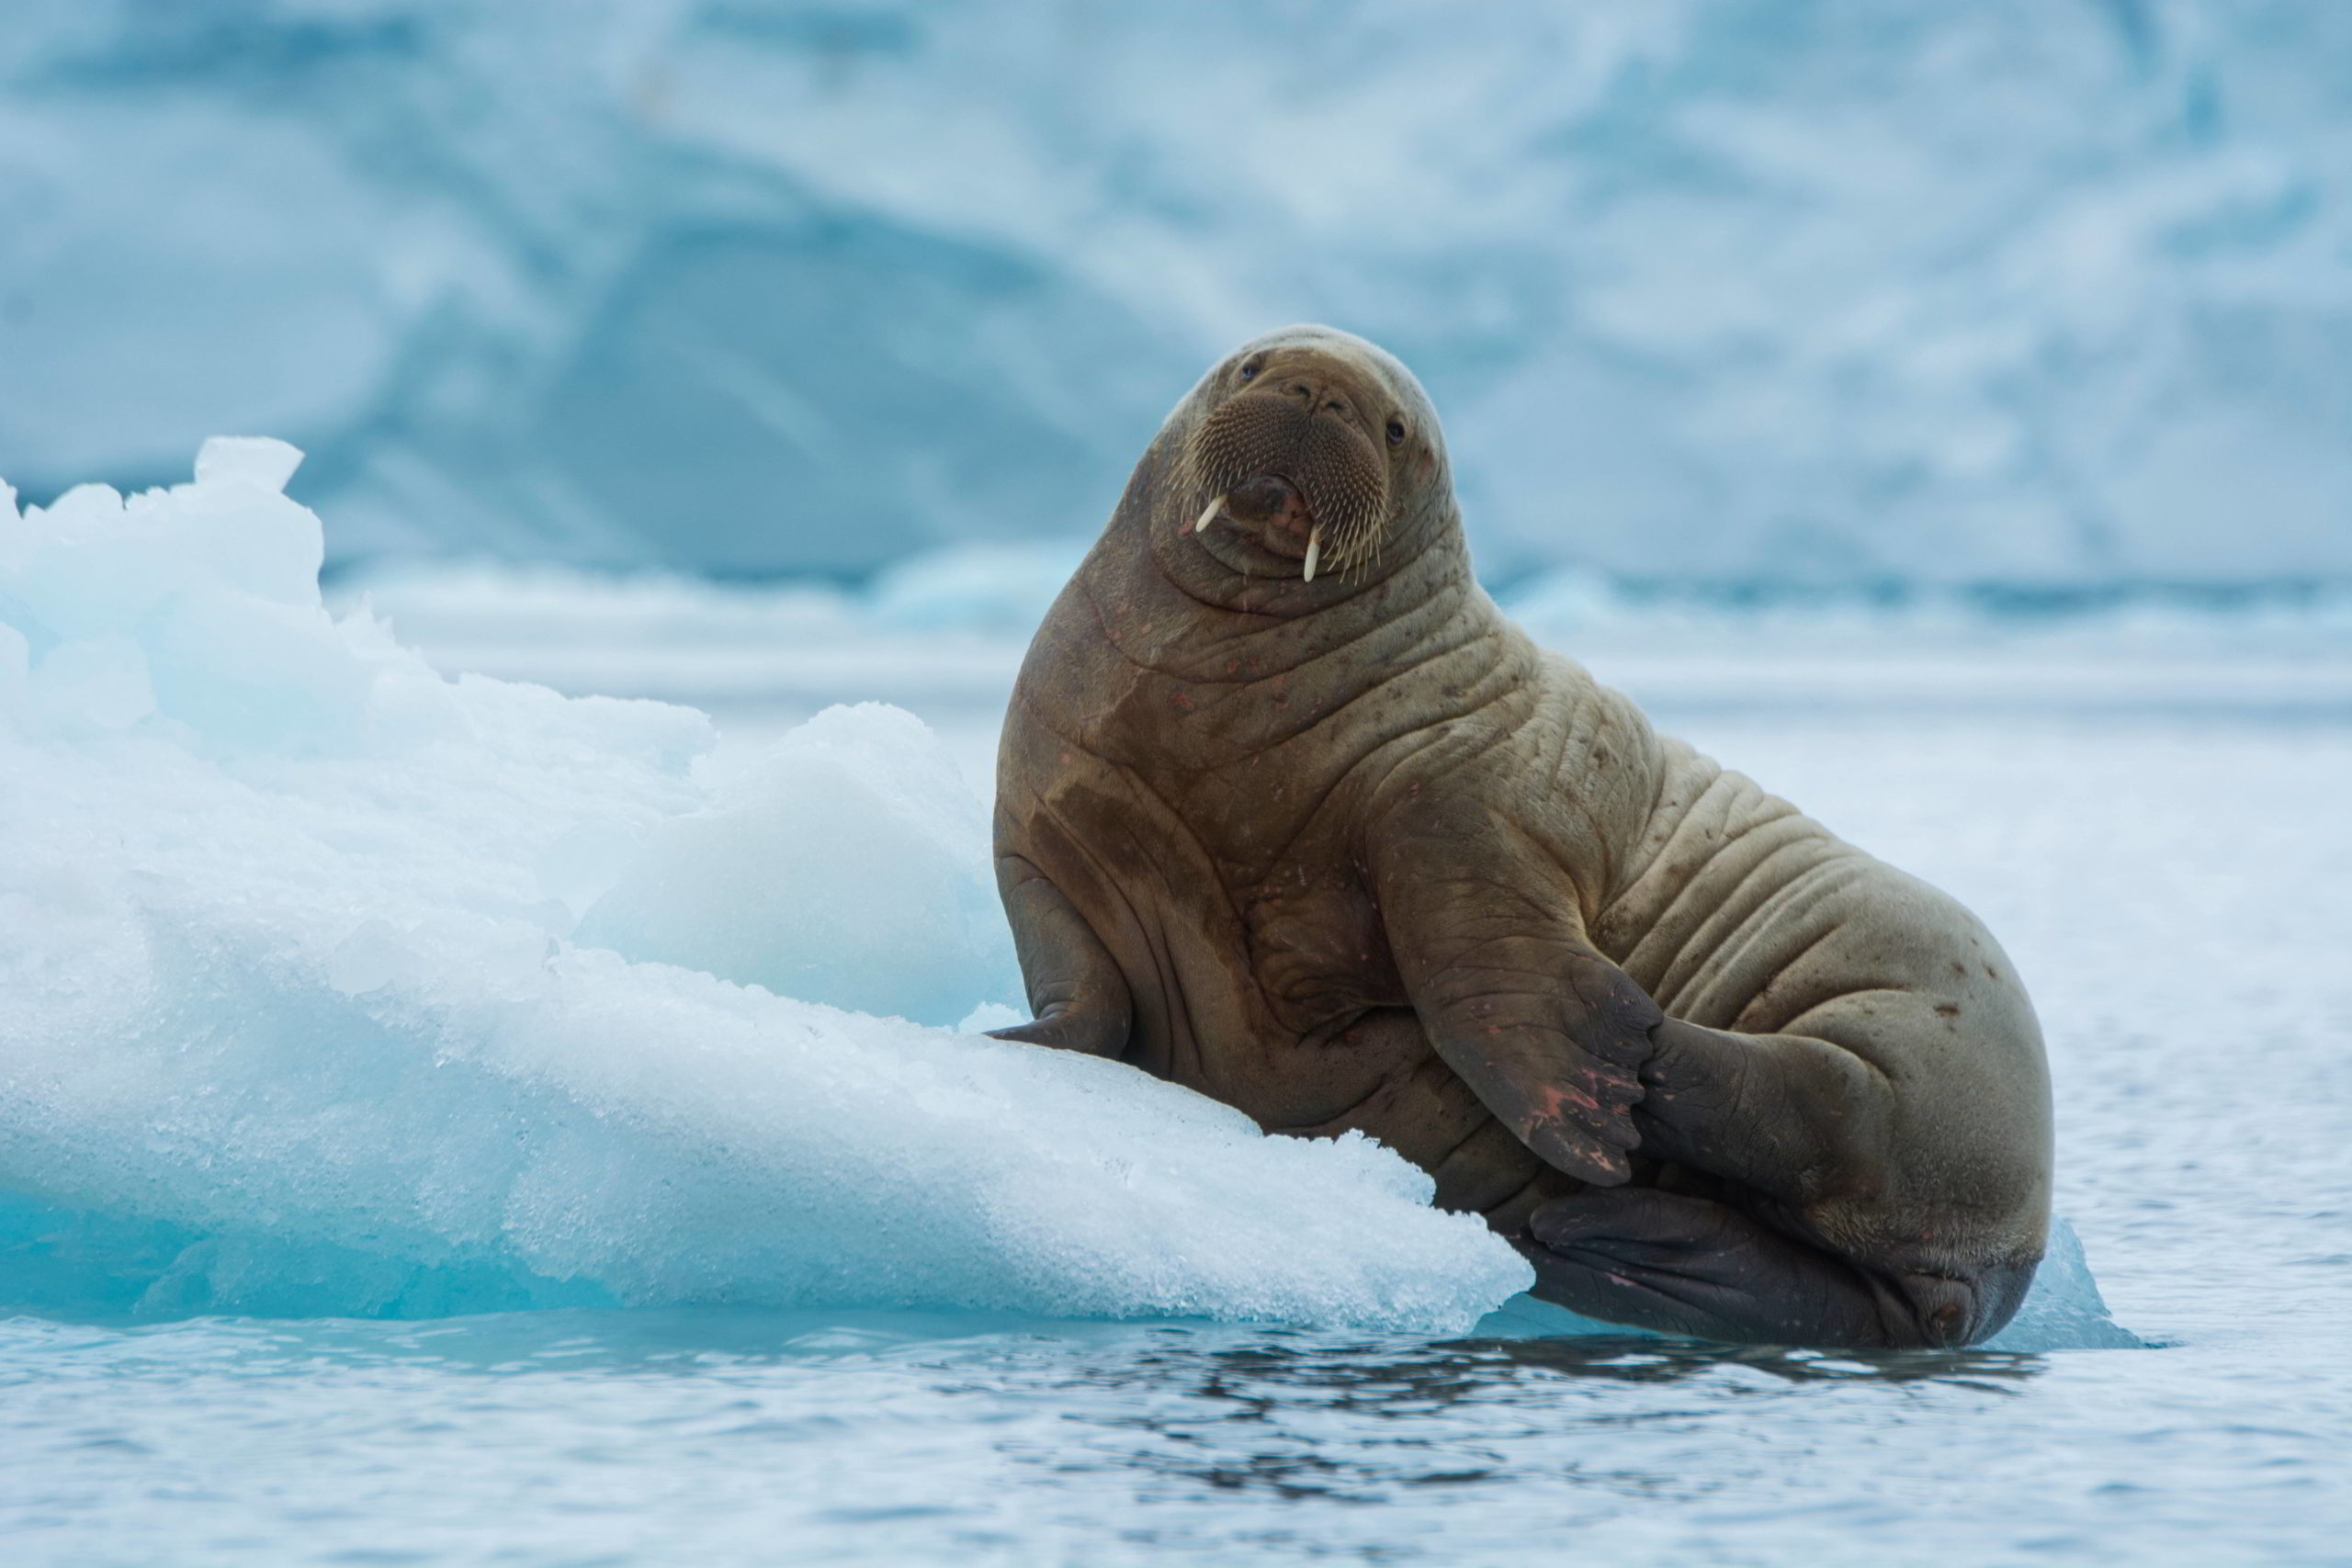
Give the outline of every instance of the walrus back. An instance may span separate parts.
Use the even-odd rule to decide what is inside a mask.
[[[1889,1166],[1868,1207],[1882,1217],[1932,1211],[1947,1217],[1937,1249],[2009,1255],[2029,1265],[2040,1253],[2048,1208],[2051,1120],[2041,1033],[2019,979],[1992,934],[1953,897],[1852,847],[1781,799],[1677,739],[1658,737],[1659,795],[1593,929],[1594,942],[1674,1019],[1744,1036],[1799,1035],[1830,1042],[1902,1087]],[[1843,1228],[1837,1214],[1815,1216],[1826,1230]]]

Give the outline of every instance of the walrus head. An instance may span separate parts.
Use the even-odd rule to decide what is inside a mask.
[[[1182,433],[1174,486],[1183,525],[1221,564],[1247,576],[1362,577],[1374,569],[1388,550],[1439,525],[1434,511],[1452,512],[1439,424],[1426,394],[1404,366],[1369,342],[1329,327],[1298,325],[1246,343],[1212,370],[1170,419],[1170,430]]]

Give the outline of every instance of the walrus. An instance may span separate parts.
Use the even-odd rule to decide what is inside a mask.
[[[1512,626],[1473,577],[1437,415],[1410,371],[1375,345],[1328,327],[1295,327],[1255,339],[1217,364],[1177,406],[1140,459],[1109,524],[1045,618],[1022,666],[1001,734],[993,834],[1000,883],[1034,1017],[998,1037],[1117,1058],[1238,1108],[1272,1133],[1372,1135],[1430,1173],[1442,1206],[1480,1213],[1533,1262],[1539,1295],[1599,1319],[1724,1341],[1898,1348],[1961,1347],[1998,1331],[2021,1302],[2045,1244],[2052,1149],[2047,1066],[2032,1007],[1994,937],[1952,898],[1844,843],[1785,802],[1653,728],[1632,703]]]

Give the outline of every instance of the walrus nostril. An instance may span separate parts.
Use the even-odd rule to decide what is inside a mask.
[[[1227,500],[1230,510],[1245,522],[1259,524],[1268,521],[1287,508],[1295,491],[1290,484],[1274,475],[1260,474],[1233,488]]]

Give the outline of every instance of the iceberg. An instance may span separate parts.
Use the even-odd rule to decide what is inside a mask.
[[[1731,0],[1384,4],[1340,17],[1229,3],[1094,11],[1015,2],[288,0],[228,7],[42,0],[12,7],[0,72],[0,467],[39,500],[89,474],[155,484],[222,425],[286,432],[313,451],[297,491],[328,513],[335,562],[457,553],[677,573],[865,576],[923,550],[1091,535],[1159,417],[1216,354],[1283,320],[1326,319],[1385,342],[1418,368],[1446,414],[1476,547],[1498,582],[1555,568],[1718,591],[1986,584],[2064,597],[2154,584],[2243,594],[2352,581],[2352,112],[2332,73],[2352,46],[2352,10],[2286,0],[1803,6]]]
[[[879,705],[834,709],[749,755],[729,753],[697,710],[434,672],[363,605],[334,616],[319,597],[320,520],[281,492],[300,457],[281,441],[209,442],[192,482],[127,496],[91,485],[29,510],[0,485],[0,1307],[158,1318],[201,1313],[406,1316],[554,1305],[885,1306],[1117,1317],[1193,1316],[1458,1333],[1529,1281],[1529,1269],[1476,1219],[1429,1208],[1430,1179],[1374,1143],[1266,1138],[1239,1113],[1125,1066],[957,1032],[1010,1016],[1019,986],[990,878],[981,804],[918,719]]]

